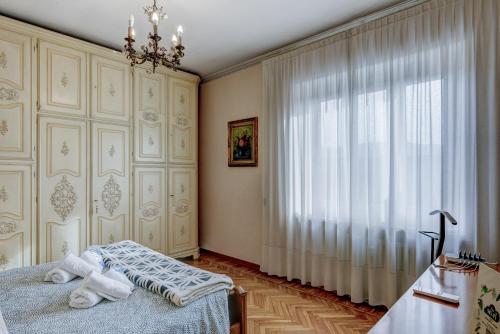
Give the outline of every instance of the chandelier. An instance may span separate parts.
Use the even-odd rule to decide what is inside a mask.
[[[177,34],[174,34],[172,38],[172,44],[169,51],[164,47],[159,45],[161,38],[158,34],[158,27],[160,20],[168,18],[162,7],[157,7],[157,0],[153,0],[153,6],[144,6],[144,12],[150,22],[153,26],[153,31],[148,34],[148,46],[142,45],[139,52],[132,46],[135,41],[134,16],[130,14],[128,31],[128,35],[125,39],[124,51],[127,57],[131,62],[131,66],[138,64],[142,64],[149,60],[152,64],[153,74],[157,67],[161,65],[176,71],[180,64],[180,60],[184,55],[183,51],[184,47],[182,43],[183,28],[180,25],[177,30]]]

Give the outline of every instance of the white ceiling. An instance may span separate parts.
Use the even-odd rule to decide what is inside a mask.
[[[354,18],[388,6],[400,1],[394,0],[309,0],[305,1],[293,0],[158,0],[159,4],[165,6],[169,18],[161,23],[159,30],[165,43],[169,43],[176,26],[182,24],[185,32],[183,41],[186,48],[186,55],[182,63],[182,68],[204,76],[266,52],[325,30]],[[12,0],[1,0],[0,5],[0,13],[51,29],[120,50],[127,31],[128,17],[132,12],[136,19],[137,44],[144,44],[146,35],[150,30],[150,25],[143,13],[142,6],[151,4],[152,0]]]

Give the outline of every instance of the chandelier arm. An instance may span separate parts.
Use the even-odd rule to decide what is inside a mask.
[[[145,58],[138,58],[140,59],[136,59],[135,62],[134,60],[135,64],[139,65],[143,64],[148,60]]]
[[[174,67],[172,63],[172,62],[165,58],[163,59],[162,60],[162,65],[170,69],[174,69]]]

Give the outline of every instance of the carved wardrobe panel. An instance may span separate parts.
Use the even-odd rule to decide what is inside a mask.
[[[52,117],[40,116],[39,125],[40,142],[39,176],[39,240],[39,255],[40,263],[61,260],[69,252],[78,254],[85,249],[87,242],[87,171],[86,167],[87,155],[87,133],[85,121],[71,120]]]
[[[168,190],[169,195],[168,204],[168,222],[169,228],[168,233],[168,252],[174,255],[180,252],[196,248],[197,244],[197,178],[195,168],[189,167],[172,167],[168,169]]]
[[[169,124],[169,138],[168,155],[170,163],[187,164],[196,164],[197,156],[197,106],[196,87],[193,83],[184,81],[174,77],[170,77],[168,82],[169,90],[169,106],[168,110]]]
[[[137,68],[134,73],[134,145],[135,161],[140,162],[165,162],[165,148],[166,144],[165,137],[165,79],[163,74],[148,74],[145,69]]]
[[[59,113],[71,116],[87,116],[87,60],[85,53],[77,50],[50,43],[42,40],[39,44],[40,88],[40,111],[44,112]]]
[[[130,111],[130,65],[126,63],[109,60],[100,56],[92,55],[91,61],[92,101],[92,105],[91,114],[93,118],[124,121],[129,121]]]
[[[32,247],[33,234],[32,233],[34,227],[32,224],[33,219],[32,212],[34,206],[33,197],[32,171],[30,166],[0,165],[0,271],[23,266],[34,264],[35,253]]]
[[[129,187],[130,179],[129,165],[130,161],[129,150],[129,128],[125,126],[113,125],[103,123],[93,122],[92,127],[92,186],[93,192],[92,240],[92,244],[106,244],[130,238],[130,219],[129,215],[130,205],[130,191]]]
[[[160,252],[166,253],[165,241],[166,243],[166,221],[165,213],[166,208],[165,187],[166,183],[165,176],[165,169],[152,167],[134,167],[134,178],[135,182],[134,191],[134,210],[135,214],[134,221],[134,239],[138,242]]]
[[[8,18],[0,16],[0,270],[59,260],[70,252],[80,254],[89,244],[104,244],[132,238],[158,251],[177,257],[198,256],[197,223],[197,77],[181,71],[174,72],[162,67],[154,74],[149,72],[150,64],[131,68],[128,60],[111,50]]]
[[[30,37],[2,29],[0,29],[0,159],[26,159],[31,158],[32,146],[32,97],[31,93],[32,89],[31,73],[32,49],[32,41]]]

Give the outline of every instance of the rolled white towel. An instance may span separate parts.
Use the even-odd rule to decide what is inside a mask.
[[[89,308],[94,306],[103,300],[103,297],[99,296],[96,292],[82,286],[75,290],[70,294],[70,299],[69,306],[75,308]]]
[[[54,283],[59,284],[63,284],[68,282],[76,278],[78,276],[65,270],[59,267],[57,267],[47,272],[44,281],[48,282],[52,281]]]
[[[51,282],[58,284],[63,284],[68,282],[74,279],[79,276],[84,277],[87,272],[86,270],[82,270],[79,275],[64,269],[61,267],[63,262],[68,258],[70,259],[66,260],[70,262],[75,262],[74,260],[75,256],[69,256],[69,253],[58,267],[54,268],[47,273],[43,281]],[[93,269],[101,272],[104,267],[104,263],[102,257],[95,252],[87,250],[79,257],[83,260],[97,269]],[[76,264],[70,265],[69,264],[70,268],[75,266],[79,268],[81,267],[81,261],[76,261]]]
[[[92,265],[101,269],[100,273],[104,268],[104,264],[102,256],[92,251],[87,250],[81,254],[80,257],[88,263]]]
[[[122,283],[128,286],[131,291],[135,290],[135,285],[129,280],[125,274],[114,269],[111,269],[102,274],[106,277]]]
[[[114,301],[122,299],[126,299],[132,292],[130,288],[125,284],[110,278],[104,276],[98,272],[92,271],[85,277],[83,282],[83,286],[89,289],[95,291],[99,295],[109,300]]]
[[[78,276],[83,277],[87,276],[91,272],[95,271],[101,273],[101,268],[93,265],[82,259],[70,253],[64,259],[60,265],[60,269],[61,268],[69,272]]]

